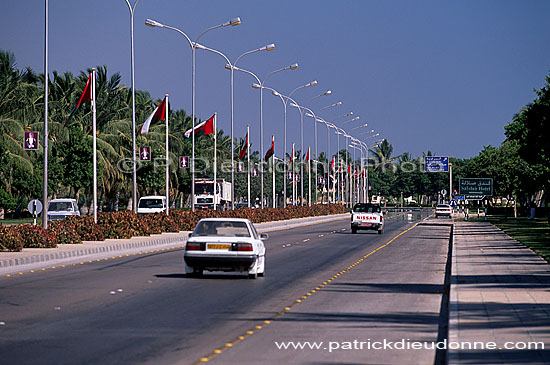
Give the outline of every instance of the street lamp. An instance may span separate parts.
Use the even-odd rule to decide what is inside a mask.
[[[225,66],[225,68],[230,70],[230,111],[231,137],[231,185],[232,183],[231,192],[231,205],[234,210],[234,188],[235,184],[234,177],[234,72],[236,63],[243,57],[246,55],[261,51],[270,51],[275,49],[275,44],[271,44],[258,48],[245,52],[235,59],[234,63],[231,63],[229,59],[226,55],[219,51],[202,45],[196,44],[197,48],[211,52],[219,55],[223,57],[227,63]]]
[[[361,118],[358,116],[355,117],[349,120],[342,123],[341,125],[344,125],[355,121]]]
[[[135,89],[134,46],[134,12],[136,7],[139,0],[136,0],[132,7],[128,0],[125,0],[129,9],[130,13],[130,21],[131,43],[131,77],[132,99],[132,162],[133,166],[132,203],[132,210],[137,214],[137,176],[136,163],[137,165],[136,156],[136,124],[135,101]],[[167,207],[169,203],[167,200]]]
[[[350,130],[350,132],[357,129],[363,128],[368,126],[368,123],[366,123],[360,126],[356,127],[355,127]]]
[[[288,66],[275,70],[271,72],[258,84],[255,83],[251,85],[253,88],[260,89],[260,148],[261,154],[263,151],[263,91],[264,85],[267,79],[272,75],[276,73],[288,70],[294,70],[298,68],[298,63],[295,63]],[[263,170],[263,164],[260,170],[261,186],[261,207],[264,208],[264,191]],[[285,200],[286,202],[286,195]]]
[[[230,20],[224,23],[219,24],[209,28],[204,31],[198,36],[194,42],[184,32],[177,28],[163,24],[157,21],[150,19],[146,19],[145,25],[151,27],[166,28],[175,31],[184,36],[192,50],[192,134],[192,148],[191,171],[192,175],[191,190],[191,207],[193,212],[195,208],[194,200],[195,196],[195,124],[196,115],[195,110],[195,81],[196,59],[195,54],[198,47],[198,41],[203,35],[212,30],[223,27],[240,25],[242,20],[238,17]]]

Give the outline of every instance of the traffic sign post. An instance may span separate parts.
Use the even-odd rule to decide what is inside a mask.
[[[43,208],[41,201],[35,199],[29,202],[27,207],[29,211],[33,216],[34,220],[32,225],[36,225],[36,219],[38,215],[42,212]]]
[[[459,178],[459,194],[464,195],[465,199],[470,200],[481,200],[488,196],[493,196],[493,178]]]
[[[428,172],[448,172],[449,170],[449,161],[448,157],[425,156],[425,171]]]

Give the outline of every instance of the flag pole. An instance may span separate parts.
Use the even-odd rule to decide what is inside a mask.
[[[166,166],[165,170],[166,174],[165,179],[166,186],[165,190],[166,198],[166,215],[169,215],[169,178],[169,127],[168,104],[168,94],[165,94],[165,119],[166,137],[165,141],[166,143]]]
[[[311,160],[310,149],[308,146],[308,162],[307,160],[308,166],[308,205],[310,206],[312,205],[311,198]]]
[[[214,164],[213,168],[214,180],[213,186],[214,190],[213,209],[216,210],[216,206],[217,188],[217,150],[216,152],[217,146],[217,112],[215,112],[214,117]]]
[[[93,185],[93,215],[94,223],[98,224],[97,223],[97,146],[96,107],[96,81],[95,83],[96,77],[95,73],[97,68],[92,68],[92,102],[93,124]]]
[[[249,135],[250,137],[249,130],[249,125],[247,125],[247,134],[246,136],[247,140],[245,141],[247,144],[247,181],[248,185],[247,196],[247,200],[248,208],[252,207],[251,206],[250,204],[251,194],[251,189],[250,168],[250,150]]]
[[[272,196],[273,194],[272,207],[275,208],[276,206],[275,202],[276,200],[275,178],[275,157],[273,154],[272,163]],[[272,135],[272,147],[274,144],[274,135]]]
[[[294,169],[294,165],[295,161],[294,162],[295,156],[295,143],[293,143],[292,154],[292,163],[291,170],[292,174],[293,190],[293,198],[292,196],[293,201],[293,205],[296,205],[296,185]]]

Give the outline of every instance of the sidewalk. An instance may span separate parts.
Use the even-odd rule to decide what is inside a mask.
[[[66,265],[86,261],[97,260],[125,255],[130,255],[179,248],[183,248],[190,232],[185,231],[177,233],[166,233],[148,236],[134,237],[130,239],[108,239],[104,241],[85,241],[81,244],[71,245],[60,245],[56,248],[26,248],[19,252],[0,252],[0,275],[7,275],[57,265]],[[304,225],[308,225],[341,219],[349,219],[349,213],[334,215],[292,219],[283,221],[277,221],[255,224],[256,228],[260,233],[293,228]]]
[[[448,364],[550,364],[550,265],[532,251],[511,238],[494,226],[485,222],[455,222],[450,300],[449,342],[495,342],[497,347],[493,350],[469,349],[448,349]],[[530,342],[544,342],[544,350],[529,349],[526,345]],[[506,349],[507,342],[520,343],[518,347]]]

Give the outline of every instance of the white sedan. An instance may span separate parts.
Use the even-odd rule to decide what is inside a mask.
[[[254,226],[248,219],[234,218],[207,218],[199,221],[190,236],[186,244],[184,258],[186,274],[190,276],[201,276],[204,270],[211,271],[229,271],[247,273],[250,279],[254,279],[258,276],[264,276],[265,270],[265,256],[266,250],[263,241],[269,237],[266,233],[258,234]]]

